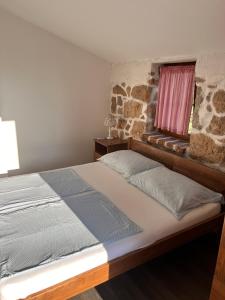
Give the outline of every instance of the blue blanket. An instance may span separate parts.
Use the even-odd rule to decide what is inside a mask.
[[[140,227],[133,222],[110,201],[106,196],[95,190],[89,185],[72,169],[68,168],[40,173],[14,177],[0,180],[0,278],[6,277],[21,271],[48,263],[74,253],[81,251],[86,248],[99,244],[107,244],[138,233],[142,231]]]

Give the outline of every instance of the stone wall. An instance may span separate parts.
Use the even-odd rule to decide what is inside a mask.
[[[113,131],[114,136],[125,137],[133,136],[134,138],[141,139],[142,134],[151,131],[154,127],[154,120],[155,116],[158,87],[158,66],[163,63],[174,62],[183,62],[196,60],[196,79],[197,89],[193,119],[193,127],[190,138],[190,147],[188,153],[191,157],[209,163],[213,163],[215,167],[225,170],[225,72],[225,53],[206,55],[197,55],[193,57],[186,56],[161,58],[126,64],[114,65],[112,69],[112,77],[111,81],[112,85],[111,110],[117,120],[117,124]]]
[[[144,132],[152,130],[154,122],[156,106],[157,88],[158,79],[155,78],[153,73],[149,73],[148,62],[144,62],[142,63],[136,63],[125,65],[121,72],[120,66],[117,65],[114,70],[113,77],[116,81],[112,84],[111,105],[111,112],[117,120],[116,126],[112,128],[112,133],[114,137],[126,138],[131,136],[140,140]],[[122,82],[118,82],[120,78]],[[127,72],[125,74],[124,68]]]
[[[196,78],[197,90],[192,124],[193,128],[191,133],[189,154],[193,157],[210,163],[214,163],[223,168],[225,161],[225,54],[218,55],[220,57],[211,55],[199,60],[196,67]]]
[[[147,104],[149,100],[149,87],[146,85],[140,85],[130,86],[124,82],[116,85],[112,89],[111,108],[111,112],[116,118],[117,122],[116,126],[111,130],[114,137],[118,136],[121,138],[132,136],[139,139],[142,135],[145,129],[147,116],[146,114]]]

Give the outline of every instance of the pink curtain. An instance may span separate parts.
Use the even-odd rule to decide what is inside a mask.
[[[175,66],[161,67],[160,72],[160,76],[158,98],[156,114],[155,123],[155,127],[182,135],[186,135],[188,132],[188,128],[192,106],[193,94],[195,65],[188,65],[186,66]]]

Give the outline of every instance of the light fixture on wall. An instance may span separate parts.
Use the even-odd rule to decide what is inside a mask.
[[[18,149],[17,145],[17,141],[16,130],[15,121],[3,121],[0,117],[0,174],[4,174],[8,173],[9,170],[14,170],[19,168]]]
[[[116,125],[116,121],[113,115],[112,114],[108,114],[104,121],[104,126],[108,127],[108,134],[107,139],[113,139],[113,138],[111,134],[111,127],[115,126]]]

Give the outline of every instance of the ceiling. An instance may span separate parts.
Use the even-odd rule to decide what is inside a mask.
[[[9,11],[38,26],[78,46],[83,48],[96,55],[110,62],[122,62],[150,58],[179,55],[193,55],[205,52],[210,52],[225,51],[225,0],[106,0],[0,0],[0,5]]]

